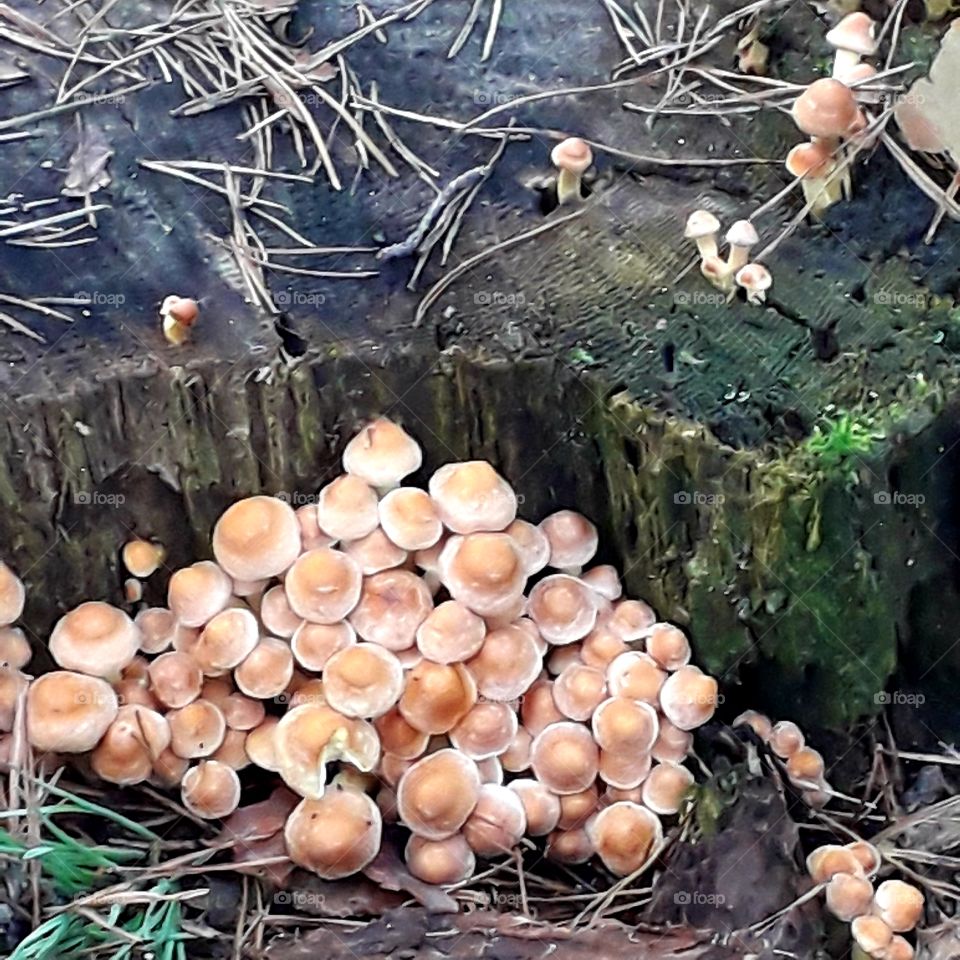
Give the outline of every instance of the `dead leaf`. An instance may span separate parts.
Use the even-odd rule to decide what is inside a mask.
[[[109,160],[115,153],[101,130],[94,126],[85,126],[81,128],[79,141],[76,148],[70,157],[62,194],[69,197],[86,197],[109,185],[111,178],[106,168]]]

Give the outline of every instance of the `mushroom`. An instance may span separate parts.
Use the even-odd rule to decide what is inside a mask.
[[[826,886],[826,904],[829,911],[839,920],[849,922],[857,917],[870,913],[874,893],[872,884],[866,878],[845,873],[837,873],[831,877]]]
[[[551,161],[559,172],[557,179],[557,201],[560,206],[580,201],[582,195],[582,175],[590,166],[593,161],[592,149],[582,138],[572,137],[559,142],[551,151]]]
[[[181,652],[173,651],[162,654],[151,661],[148,668],[149,686],[150,692],[163,706],[174,709],[183,707],[199,697],[203,682],[203,673],[193,657]]]
[[[561,811],[557,826],[560,830],[568,830],[583,827],[589,818],[599,808],[599,794],[596,784],[591,784],[588,788],[577,793],[564,795],[559,798]]]
[[[152,774],[150,778],[151,783],[167,788],[180,786],[185,775],[190,768],[190,762],[183,758],[177,757],[168,747],[154,761]]]
[[[12,733],[16,720],[18,707],[22,693],[29,688],[29,679],[17,668],[10,666],[0,666],[0,734]]]
[[[746,263],[736,274],[735,279],[737,284],[745,290],[748,302],[755,305],[761,305],[766,300],[766,291],[772,286],[772,277],[767,268],[758,263]]]
[[[508,786],[519,798],[523,807],[526,824],[526,833],[531,836],[545,836],[557,828],[562,811],[560,798],[549,790],[545,785],[534,779],[522,778],[511,781]]]
[[[310,550],[323,546],[330,546],[336,541],[319,527],[317,506],[314,502],[300,505],[295,511],[300,526],[302,551]],[[245,583],[256,585],[266,585],[261,581],[246,581]],[[235,588],[235,593],[239,596],[243,596]],[[256,586],[251,591],[251,593],[257,592]]]
[[[419,760],[408,768],[400,778],[397,790],[397,807],[402,822],[415,834],[430,840],[441,840],[459,832],[477,805],[481,792],[481,779],[476,763],[455,750],[444,748]]]
[[[343,467],[345,471],[358,477],[383,494],[399,485],[402,479],[420,468],[422,461],[421,447],[400,426],[385,418],[380,418],[366,425],[348,442],[343,455]]]
[[[565,573],[576,575],[595,555],[598,544],[598,533],[594,524],[581,514],[575,511],[566,509],[557,511],[544,519],[539,525],[550,545],[549,565]]]
[[[406,487],[392,490],[379,502],[379,523],[387,537],[400,548],[407,551],[413,551],[427,549],[438,543],[443,533],[443,527],[435,503],[427,492],[414,487]]]
[[[274,637],[263,637],[244,659],[233,671],[234,679],[240,691],[249,697],[263,700],[277,697],[283,693],[292,678],[294,667],[294,659],[290,646],[283,641]]]
[[[603,750],[623,754],[640,755],[648,753],[657,739],[659,724],[657,712],[650,704],[621,696],[615,696],[606,700],[597,707],[591,719],[591,725],[595,741]]]
[[[628,651],[627,644],[619,634],[605,626],[597,626],[583,640],[580,647],[580,657],[583,663],[606,671],[607,667],[621,654]]]
[[[259,495],[243,499],[230,506],[221,516],[213,529],[212,546],[215,559],[226,573],[235,579],[251,581],[277,576],[287,571],[297,558],[301,549],[300,525],[296,513],[286,502],[275,497]]]
[[[712,717],[718,702],[717,681],[694,666],[687,664],[671,674],[665,682],[660,693],[660,707],[665,716],[676,726],[682,730],[691,730],[704,724]]]
[[[653,765],[642,786],[642,796],[644,805],[658,815],[672,815],[678,812],[684,798],[695,781],[692,772],[688,769],[675,763],[660,763]]]
[[[287,638],[292,637],[305,621],[290,607],[284,587],[279,584],[266,590],[260,600],[259,617],[265,629],[275,636]]]
[[[579,864],[587,862],[596,852],[594,844],[585,828],[577,828],[569,831],[556,830],[549,834],[546,846],[546,853],[547,857],[557,862],[569,864]]]
[[[764,742],[768,742],[772,733],[773,725],[769,718],[759,712],[752,710],[746,710],[737,717],[733,722],[732,726],[749,726],[760,740]]]
[[[588,824],[586,829],[600,859],[611,872],[618,876],[627,876],[637,871],[647,863],[662,840],[663,835],[661,823],[655,814],[642,805],[627,801],[618,801],[602,809]]]
[[[221,819],[227,817],[238,808],[242,789],[235,769],[224,763],[213,759],[201,761],[197,766],[188,769],[183,778],[181,788],[181,798],[185,807],[196,816],[205,819]]]
[[[818,217],[834,203],[840,200],[842,195],[842,177],[836,176],[837,164],[833,156],[831,140],[817,140],[796,145],[789,152],[784,163],[789,174],[800,179],[805,203],[814,217]]]
[[[143,579],[147,578],[153,574],[164,560],[166,552],[162,545],[148,541],[139,539],[127,542],[122,548],[121,557],[124,565],[132,576]]]
[[[602,564],[582,573],[580,579],[606,600],[613,601],[619,599],[622,594],[622,587],[618,572],[615,567],[609,564]]]
[[[874,55],[878,45],[875,36],[875,23],[869,15],[860,11],[846,14],[825,36],[826,42],[836,50],[832,73],[833,77],[846,83],[851,69],[859,65],[861,57]]]
[[[825,883],[838,873],[845,873],[857,876],[863,876],[863,870],[857,858],[852,851],[842,846],[828,843],[817,848],[810,853],[806,860],[807,871],[815,883]]]
[[[343,542],[340,546],[342,551],[359,565],[363,574],[368,576],[390,569],[402,566],[408,558],[408,553],[390,540],[383,528],[379,526],[366,537],[356,540]]]
[[[693,736],[690,732],[681,730],[664,717],[660,717],[658,737],[650,751],[652,758],[662,763],[666,762],[681,763],[690,752],[693,746]]]
[[[139,705],[125,705],[120,707],[117,714],[90,756],[91,766],[98,777],[108,782],[120,785],[129,785],[145,781],[152,775],[155,762],[171,743],[171,730],[168,722],[160,713]]]
[[[548,564],[550,555],[550,542],[541,527],[519,518],[506,527],[504,532],[512,538],[522,560],[528,576],[538,573]]]
[[[509,704],[500,702],[482,701],[474,705],[449,732],[450,744],[472,759],[479,761],[503,754],[513,742],[519,727],[516,712]]]
[[[355,643],[332,655],[323,668],[324,693],[331,707],[349,717],[370,718],[381,716],[396,704],[404,688],[403,669],[395,655],[385,648],[374,643]]]
[[[614,603],[612,610],[602,619],[602,627],[618,635],[626,642],[631,642],[645,637],[649,629],[656,621],[656,616],[651,608],[643,601],[628,599],[624,599]]]
[[[851,932],[856,943],[864,952],[872,956],[876,957],[890,944],[893,933],[887,924],[878,916],[865,915],[856,917],[851,924]]]
[[[748,262],[750,249],[759,242],[759,236],[753,224],[748,220],[738,220],[733,223],[726,234],[725,239],[729,247],[727,265],[729,273],[734,274]]]
[[[117,715],[118,705],[116,694],[107,682],[100,678],[69,671],[53,671],[33,680],[29,685],[26,698],[27,739],[35,750],[63,753],[87,753],[95,747]]]
[[[261,768],[273,772],[279,772],[279,762],[275,751],[274,736],[276,728],[279,722],[279,718],[272,716],[267,716],[259,725],[246,732],[244,747],[246,753],[252,763]]]
[[[317,505],[317,518],[320,529],[334,540],[356,540],[368,536],[379,525],[377,492],[360,477],[344,473],[320,490]]]
[[[528,612],[545,640],[556,645],[569,644],[583,639],[592,631],[596,623],[598,610],[596,594],[580,580],[567,574],[556,574],[544,578],[535,585],[530,592],[528,602]]]
[[[530,753],[533,737],[530,731],[524,726],[519,726],[511,744],[500,754],[499,759],[504,770],[513,773],[519,773],[528,770],[530,766]]]
[[[554,681],[544,678],[534,682],[525,693],[520,703],[520,713],[523,724],[530,733],[535,737],[549,725],[566,719],[557,707],[553,695]]]
[[[874,911],[887,926],[895,933],[902,933],[914,929],[922,916],[924,904],[924,896],[918,888],[896,879],[881,882],[876,890],[873,903]]]
[[[296,661],[304,670],[320,672],[333,654],[345,649],[356,643],[356,632],[348,622],[340,621],[330,624],[319,624],[303,621],[294,634],[291,640],[291,650]]]
[[[404,858],[407,866],[413,876],[427,883],[438,885],[446,885],[463,882],[472,876],[476,868],[476,859],[473,851],[462,834],[457,833],[440,840],[429,840],[417,835],[411,835],[405,847]]]
[[[508,853],[517,846],[524,835],[527,826],[524,807],[517,793],[505,786],[484,782],[481,786],[477,802],[462,828],[463,835],[472,850],[482,857],[492,857]]]
[[[167,716],[171,734],[170,748],[176,755],[185,759],[194,759],[211,756],[222,744],[226,731],[226,723],[222,711],[211,702],[201,699],[197,699],[182,708],[170,711]]]
[[[718,238],[721,225],[716,216],[704,209],[699,209],[690,214],[686,222],[684,237],[695,242],[702,261],[718,256]]]
[[[770,733],[768,742],[771,750],[781,759],[786,760],[805,746],[804,737],[799,727],[791,721],[780,721],[774,725]]]
[[[606,679],[611,695],[625,697],[656,706],[659,705],[660,692],[669,674],[648,654],[638,651],[629,650],[613,658],[606,669]]]
[[[255,616],[248,608],[232,607],[218,613],[208,621],[190,652],[206,676],[216,676],[236,667],[253,651],[259,640],[260,630]]]
[[[730,293],[733,289],[734,274],[728,263],[719,256],[710,256],[701,261],[700,268],[701,274],[717,289],[725,293]]]
[[[416,644],[423,656],[438,663],[450,663],[466,661],[478,653],[483,644],[486,633],[486,628],[483,619],[474,613],[466,605],[454,600],[449,600],[440,604],[431,611],[417,629]]]
[[[236,771],[244,769],[252,762],[246,751],[246,740],[248,735],[246,731],[232,729],[228,727],[225,733],[224,739],[219,748],[210,756],[211,760],[223,763]]]
[[[199,306],[195,300],[174,295],[169,295],[163,301],[160,308],[163,333],[168,342],[176,346],[182,346],[189,337],[190,330],[195,323],[199,315]]]
[[[65,669],[107,678],[116,677],[135,657],[140,645],[140,634],[133,622],[122,610],[100,601],[89,601],[81,604],[59,619],[54,627],[48,643],[50,654],[59,666]]]
[[[252,730],[264,721],[266,713],[263,703],[259,700],[237,692],[231,692],[227,695],[218,699],[211,699],[210,681],[206,682],[201,692],[201,697],[219,708],[223,714],[227,729],[246,731]]]
[[[511,537],[501,533],[483,532],[451,537],[444,546],[439,559],[439,568],[442,581],[452,596],[480,616],[495,616],[504,609],[513,605],[522,593],[526,582],[526,572],[520,555]]]
[[[836,79],[822,78],[811,83],[797,99],[791,110],[792,117],[800,130],[810,136],[824,139],[834,146],[841,137],[846,137],[859,119],[859,109],[853,94],[845,84]]]
[[[168,606],[179,624],[188,627],[201,627],[216,614],[225,609],[232,596],[233,583],[230,577],[213,561],[202,561],[176,571],[169,580],[167,600]]]
[[[382,751],[404,760],[416,760],[425,753],[431,735],[414,727],[403,717],[398,708],[394,707],[374,720],[374,725],[380,738]]]
[[[599,764],[599,750],[588,730],[581,724],[569,721],[561,721],[550,725],[535,737],[531,747],[531,766],[536,777],[555,793],[562,795],[580,792],[592,784],[598,774]]]
[[[424,580],[411,571],[396,569],[386,571],[364,578],[358,602],[347,617],[359,638],[378,644],[392,651],[404,650],[414,645],[417,631],[433,608],[432,596]]]
[[[406,684],[398,703],[398,709],[405,720],[416,729],[429,734],[443,734],[452,730],[477,702],[477,687],[474,678],[463,664],[438,664],[424,659],[407,673]]]
[[[604,671],[578,662],[569,665],[558,675],[554,683],[553,693],[555,702],[561,713],[569,719],[581,721],[589,720],[597,706],[607,698],[607,689]]]
[[[898,934],[894,934],[890,941],[884,949],[882,954],[883,960],[913,960],[915,953],[913,946],[902,936]]]
[[[515,492],[487,461],[476,460],[446,464],[438,469],[430,478],[428,488],[439,518],[446,527],[457,534],[504,531],[516,518],[517,502]]]
[[[542,660],[537,645],[528,632],[520,627],[512,625],[488,631],[478,653],[466,662],[466,668],[474,679],[480,695],[494,701],[511,701],[525,693],[540,674]]]
[[[284,580],[284,586],[291,609],[299,616],[311,622],[330,624],[343,620],[354,608],[359,600],[362,586],[362,576],[358,563],[343,553],[324,546],[305,552],[293,563]]]
[[[824,761],[819,752],[809,747],[803,747],[791,755],[786,762],[786,766],[789,779],[796,786],[812,789],[817,789],[822,785],[825,766]]]
[[[0,667],[8,667],[18,670],[26,667],[32,657],[32,649],[23,631],[17,628],[3,627],[0,630]]]
[[[881,857],[879,851],[873,844],[863,840],[857,840],[845,845],[858,861],[862,869],[867,876],[872,876],[879,870],[881,863]]]

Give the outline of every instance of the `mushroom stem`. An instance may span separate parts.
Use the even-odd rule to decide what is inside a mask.
[[[749,262],[749,256],[750,246],[737,244],[731,244],[727,261],[728,271],[731,275]]]
[[[702,261],[704,261],[708,258],[717,256],[719,251],[718,244],[718,234],[715,233],[696,238],[695,242]]]
[[[832,72],[832,77],[842,80],[848,71],[859,64],[861,59],[861,55],[853,50],[838,48],[836,52]]]
[[[572,203],[579,202],[581,198],[581,174],[568,169],[560,169],[557,180],[557,197],[559,205],[564,205]]]

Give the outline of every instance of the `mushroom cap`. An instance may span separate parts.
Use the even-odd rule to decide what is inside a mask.
[[[504,531],[512,538],[520,555],[528,576],[538,573],[548,564],[550,555],[550,543],[545,533],[540,527],[518,517]]]
[[[791,721],[780,721],[772,727],[769,739],[769,745],[772,751],[779,757],[785,760],[804,747],[805,743],[804,737],[799,727]]]
[[[0,667],[11,667],[18,670],[26,667],[32,657],[32,648],[24,633],[20,628],[6,627],[0,627]]]
[[[630,599],[625,599],[615,602],[612,609],[602,620],[602,627],[620,636],[627,643],[643,638],[649,629],[656,621],[656,616],[651,607],[642,601]]]
[[[566,719],[557,707],[553,694],[554,681],[546,678],[542,678],[535,681],[526,692],[521,700],[520,711],[522,721],[527,730],[535,737],[549,725]]]
[[[358,790],[334,787],[318,799],[305,799],[295,808],[286,821],[284,836],[287,853],[294,862],[328,880],[341,879],[360,871],[370,863],[381,849],[382,818],[378,807],[368,795]]]
[[[856,858],[864,872],[867,876],[871,876],[877,872],[881,864],[881,857],[878,849],[872,844],[864,840],[859,840],[846,844],[846,847]]]
[[[554,166],[562,170],[566,170],[580,175],[587,170],[593,161],[592,149],[583,139],[576,137],[571,137],[563,140],[554,146],[551,152],[551,160]]]
[[[154,763],[151,782],[167,788],[179,786],[190,767],[190,762],[183,758],[178,757],[168,748],[157,757]]]
[[[623,790],[635,790],[644,782],[652,767],[652,755],[647,752],[631,752],[602,750],[600,752],[600,760],[598,774],[601,780],[610,787]]]
[[[510,852],[522,839],[527,827],[524,807],[517,793],[504,786],[493,783],[483,783],[481,787],[476,805],[462,828],[465,839],[475,853],[484,857],[499,856]]]
[[[406,721],[416,729],[429,734],[443,734],[453,729],[477,701],[477,687],[472,675],[463,664],[438,664],[428,660],[423,660],[407,673],[406,684],[398,703],[398,709]]]
[[[627,645],[620,635],[604,626],[600,625],[595,627],[583,640],[580,646],[580,658],[585,664],[606,671],[609,665],[621,654],[628,651]]]
[[[893,932],[900,933],[912,930],[918,923],[923,913],[924,895],[918,888],[901,880],[884,880],[877,888],[874,897],[874,910]]]
[[[856,917],[851,924],[851,932],[856,943],[865,953],[876,956],[890,943],[893,933],[887,924],[879,916],[865,915]]]
[[[91,767],[99,778],[108,782],[121,785],[129,785],[145,781],[152,775],[154,763],[170,745],[171,733],[168,721],[158,712],[139,705],[125,705],[120,707],[116,716],[90,755]]]
[[[760,740],[767,742],[772,732],[773,725],[768,717],[754,710],[746,710],[737,717],[733,722],[734,727],[743,725],[751,728]]]
[[[267,716],[260,724],[247,732],[244,747],[247,754],[252,763],[261,768],[273,772],[279,772],[279,762],[276,754],[274,737],[276,729],[279,723],[279,718],[272,716]]]
[[[356,561],[343,553],[327,547],[321,547],[305,552],[295,561],[285,577],[284,586],[291,609],[299,616],[311,622],[330,624],[343,620],[354,608],[359,600],[362,586],[362,577],[360,568]]]
[[[520,778],[512,781],[507,787],[517,794],[523,806],[527,826],[526,831],[529,836],[545,836],[557,828],[562,810],[560,798],[539,781],[531,778]]]
[[[738,246],[749,247],[755,245],[759,240],[759,236],[752,222],[748,220],[736,220],[728,230],[725,236],[726,242],[732,246]]]
[[[289,787],[302,796],[315,799],[324,795],[326,784],[326,763],[337,760],[345,760],[364,772],[372,770],[380,758],[380,743],[374,727],[364,721],[347,717],[327,705],[316,703],[307,703],[290,708],[281,719],[273,734],[273,745],[279,772]]]
[[[786,762],[787,773],[790,779],[794,784],[808,787],[819,784],[823,776],[825,767],[823,758],[819,752],[809,747],[803,747],[790,756]]]
[[[158,654],[167,650],[171,645],[179,631],[188,631],[198,636],[194,628],[179,626],[173,611],[163,607],[148,607],[139,611],[135,616],[134,621],[140,633],[140,652],[150,654]]]
[[[234,670],[234,679],[240,691],[249,697],[257,699],[267,699],[276,697],[283,693],[292,678],[294,669],[294,658],[290,646],[282,640],[270,636],[262,638],[238,666]]]
[[[695,781],[692,772],[686,767],[673,763],[656,763],[652,768],[644,781],[642,791],[643,803],[657,815],[672,815],[678,812],[686,794]]]
[[[825,35],[826,42],[836,49],[847,50],[863,56],[871,56],[876,52],[878,44],[875,35],[875,21],[865,13],[858,11],[847,14]]]
[[[677,627],[668,623],[657,623],[651,627],[646,638],[645,647],[646,651],[657,663],[663,669],[672,672],[690,662],[691,650],[689,642],[685,634]]]
[[[440,840],[429,840],[416,835],[411,835],[406,845],[404,857],[407,866],[413,876],[426,883],[438,885],[446,885],[463,882],[473,875],[476,868],[476,859],[473,851],[462,834],[458,833]]]
[[[259,640],[259,625],[254,614],[248,609],[241,607],[231,607],[216,614],[207,623],[190,653],[206,675],[215,676],[238,666],[255,648]]]
[[[552,644],[561,645],[581,640],[589,634],[595,625],[598,611],[596,594],[578,578],[564,574],[556,574],[544,578],[536,584],[530,592],[528,602],[529,617],[535,622],[543,637]]]
[[[689,732],[681,730],[664,717],[660,717],[658,738],[651,749],[651,757],[660,762],[669,762],[680,763],[689,753],[693,745],[693,735]]]
[[[834,844],[822,845],[811,852],[806,859],[806,867],[807,871],[815,883],[824,883],[830,880],[836,873],[846,873],[858,876],[863,876],[862,867],[853,852],[842,846]]]
[[[375,719],[374,725],[380,738],[382,751],[404,760],[416,760],[425,753],[431,735],[410,725],[396,707],[395,707]]]
[[[599,746],[614,753],[644,754],[649,752],[657,739],[659,724],[657,712],[650,704],[623,696],[613,696],[601,703],[594,711],[591,722],[594,738]]]
[[[115,693],[108,683],[100,678],[69,671],[55,671],[40,676],[29,684],[26,700],[27,739],[35,750],[62,753],[84,753],[93,749],[118,714],[118,701]]]
[[[298,629],[305,621],[297,614],[290,607],[284,587],[278,584],[266,590],[262,596],[258,612],[261,622],[266,630],[274,636],[288,638],[293,636]]]
[[[21,617],[24,608],[26,594],[24,584],[5,563],[0,562],[0,626],[8,626]]]
[[[168,583],[168,606],[180,624],[187,627],[200,627],[227,606],[232,596],[233,582],[220,566],[211,561],[201,561],[174,572]]]
[[[80,604],[61,618],[54,627],[48,643],[51,656],[62,668],[101,677],[114,677],[135,658],[140,645],[140,633],[128,615],[112,605],[97,600]]]
[[[379,523],[390,540],[403,550],[412,551],[427,549],[438,543],[443,533],[443,527],[436,506],[428,493],[416,487],[401,487],[388,492],[379,503]]]
[[[193,701],[186,706],[169,712],[167,718],[171,733],[170,749],[177,755],[185,759],[193,759],[210,756],[219,748],[224,739],[226,731],[226,722],[223,712],[214,704],[201,698]]]
[[[466,662],[466,668],[474,679],[480,695],[493,701],[511,701],[525,693],[540,673],[542,660],[537,644],[526,630],[520,627],[509,625],[488,632],[478,653]]]
[[[175,295],[169,295],[163,300],[160,310],[161,314],[169,317],[178,324],[188,327],[193,325],[199,314],[199,307],[196,300]]]
[[[135,539],[124,544],[121,553],[122,562],[131,575],[138,578],[146,578],[152,575],[158,568],[165,556],[165,549],[160,545],[143,539]]]
[[[295,512],[300,526],[302,551],[306,551],[323,546],[331,546],[336,540],[320,528],[316,503],[306,503],[297,508]],[[264,581],[246,581],[244,583],[260,585]],[[235,589],[235,593],[239,596],[245,595]],[[257,592],[256,587],[250,592]]]
[[[576,793],[586,789],[596,779],[599,768],[599,749],[588,729],[581,724],[570,721],[562,721],[549,725],[535,737],[531,747],[531,766],[537,778],[555,793],[562,795]]]
[[[174,709],[183,707],[199,697],[203,683],[203,672],[192,656],[182,652],[172,651],[160,655],[150,662],[148,670],[150,692],[163,706]]]
[[[651,855],[663,838],[662,826],[658,817],[644,806],[628,801],[618,801],[602,809],[588,824],[586,829],[600,859],[611,872],[618,876],[626,876],[638,870],[647,863]]]
[[[883,960],[912,960],[915,954],[914,947],[902,936],[895,933],[883,951]]]
[[[261,701],[241,693],[232,691],[222,698],[215,697],[210,688],[210,682],[208,679],[201,692],[201,697],[217,706],[223,714],[227,729],[246,731],[252,730],[264,721],[266,714],[265,707]]]
[[[374,643],[355,643],[332,655],[323,668],[324,693],[330,706],[349,717],[371,718],[383,715],[395,705],[404,689],[404,671],[396,656],[384,647]]]
[[[502,768],[510,773],[519,773],[529,770],[530,764],[530,753],[533,737],[530,731],[525,726],[519,726],[512,742],[499,756]]]
[[[786,169],[792,176],[802,178],[821,178],[827,176],[836,165],[827,141],[819,140],[812,142],[808,141],[796,145],[788,152],[785,162]]]
[[[245,749],[246,739],[248,735],[246,731],[227,728],[223,742],[220,747],[211,755],[210,759],[219,762],[223,763],[237,771],[241,770],[250,765],[251,761]]]
[[[559,569],[580,567],[592,560],[598,545],[598,533],[594,524],[581,514],[573,510],[563,509],[551,514],[541,522],[540,527],[547,538],[550,545],[549,566]]]
[[[495,616],[506,607],[514,603],[522,593],[526,582],[526,572],[520,555],[511,537],[502,533],[479,532],[450,538],[441,552],[439,560],[440,577],[452,596],[480,616]]]
[[[830,138],[842,137],[847,134],[851,127],[858,120],[858,108],[854,95],[847,86],[838,80],[831,78],[822,78],[810,84],[796,100],[791,111],[794,121],[801,131],[811,136]]]
[[[277,576],[283,573],[293,564],[301,550],[300,524],[295,512],[289,504],[275,497],[259,495],[243,499],[230,506],[221,516],[214,527],[212,545],[215,559],[226,573],[235,579],[252,581]]]
[[[345,541],[340,545],[341,550],[358,564],[363,574],[367,576],[404,565],[409,554],[390,540],[383,528],[379,526],[367,536],[357,540]]]
[[[319,624],[303,621],[294,634],[291,640],[291,650],[296,661],[304,670],[320,672],[333,654],[345,649],[356,643],[356,632],[348,622],[340,621],[330,624]]]
[[[617,569],[611,564],[602,564],[582,573],[580,579],[606,600],[613,601],[619,599],[622,594],[622,586]]]
[[[417,629],[416,642],[418,648],[425,658],[438,663],[450,663],[466,661],[476,654],[482,647],[486,633],[486,627],[482,618],[458,601],[449,600],[441,603],[431,611]]]
[[[736,273],[735,280],[738,285],[750,291],[764,291],[770,288],[772,284],[772,276],[766,267],[758,263],[747,263]]]
[[[704,209],[699,209],[692,212],[687,219],[684,232],[685,239],[695,240],[706,236],[717,235],[721,228],[721,224],[717,217],[709,211]]]
[[[579,864],[587,862],[597,851],[585,827],[570,830],[556,830],[550,833],[547,840],[546,849],[547,857],[557,862],[569,864]]]
[[[518,721],[516,713],[512,706],[503,702],[480,701],[473,706],[449,732],[450,744],[472,759],[478,761],[501,755],[513,742],[518,730]]]
[[[335,540],[356,540],[369,535],[379,525],[377,492],[360,477],[345,473],[320,489],[317,505],[317,516],[319,527],[324,533]]]
[[[204,760],[187,771],[183,778],[181,789],[181,798],[185,807],[196,816],[206,819],[221,819],[228,816],[235,811],[239,804],[242,789],[235,769],[220,761],[214,760]]]
[[[614,658],[606,668],[606,679],[611,695],[624,697],[658,706],[660,693],[668,675],[649,654],[638,651],[629,650]]]
[[[562,714],[569,719],[581,721],[589,720],[595,710],[608,696],[605,676],[602,670],[588,666],[580,662],[573,662],[563,669],[554,682],[553,693],[555,703]]]
[[[478,802],[481,791],[481,779],[476,763],[456,750],[444,748],[419,760],[408,768],[400,779],[397,791],[397,806],[401,820],[413,833],[430,840],[441,840],[458,832],[466,822]]]
[[[858,916],[870,913],[874,893],[872,883],[864,877],[843,873],[838,873],[833,875],[826,885],[826,904],[828,909],[836,918],[845,922],[850,922]]]
[[[347,618],[360,638],[394,651],[404,650],[414,645],[418,629],[433,609],[432,594],[422,578],[408,570],[392,569],[363,578],[359,600]]]
[[[462,534],[503,531],[515,520],[517,507],[516,495],[505,479],[486,461],[478,460],[445,464],[430,477],[428,488],[438,516],[445,526],[455,533]]]
[[[343,455],[343,468],[349,474],[353,474],[372,486],[381,489],[388,489],[398,485],[403,478],[419,469],[422,463],[421,447],[400,426],[385,418],[381,418],[368,423],[348,442]]]
[[[563,795],[560,799],[561,814],[557,826],[561,831],[583,827],[589,818],[599,808],[599,793],[595,783],[579,793]]]
[[[682,730],[691,730],[704,724],[712,717],[718,702],[718,688],[717,681],[694,666],[688,664],[680,668],[669,676],[660,691],[660,704],[663,714],[676,726]]]

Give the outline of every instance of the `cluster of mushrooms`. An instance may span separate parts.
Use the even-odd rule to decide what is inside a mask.
[[[872,80],[877,74],[876,68],[861,58],[876,53],[875,21],[865,13],[858,11],[846,15],[826,35],[826,41],[836,50],[831,77],[820,79],[810,84],[794,102],[791,112],[797,127],[811,139],[793,147],[786,158],[786,168],[792,176],[800,178],[805,200],[813,216],[819,216],[834,203],[851,192],[850,177],[840,155],[843,142],[862,136],[867,127],[867,117],[858,104],[855,91]],[[860,96],[866,103],[872,96],[865,90]]]
[[[705,209],[698,209],[687,218],[684,237],[695,242],[700,256],[700,270],[704,277],[716,288],[729,296],[734,293],[734,283],[744,289],[748,302],[759,305],[765,301],[767,291],[772,284],[772,278],[767,268],[759,263],[749,262],[750,249],[758,243],[759,237],[755,228],[749,220],[739,220],[733,223],[725,235],[728,250],[727,259],[722,258],[719,253],[719,235],[722,225],[715,215]]]
[[[851,934],[859,949],[876,960],[914,960],[914,946],[902,935],[915,929],[923,914],[924,896],[918,888],[901,880],[891,879],[881,882],[875,889],[872,880],[882,863],[879,851],[869,842],[858,840],[842,846],[831,844],[818,847],[807,858],[807,870],[813,880],[825,893],[827,908],[837,919],[851,924]]]

